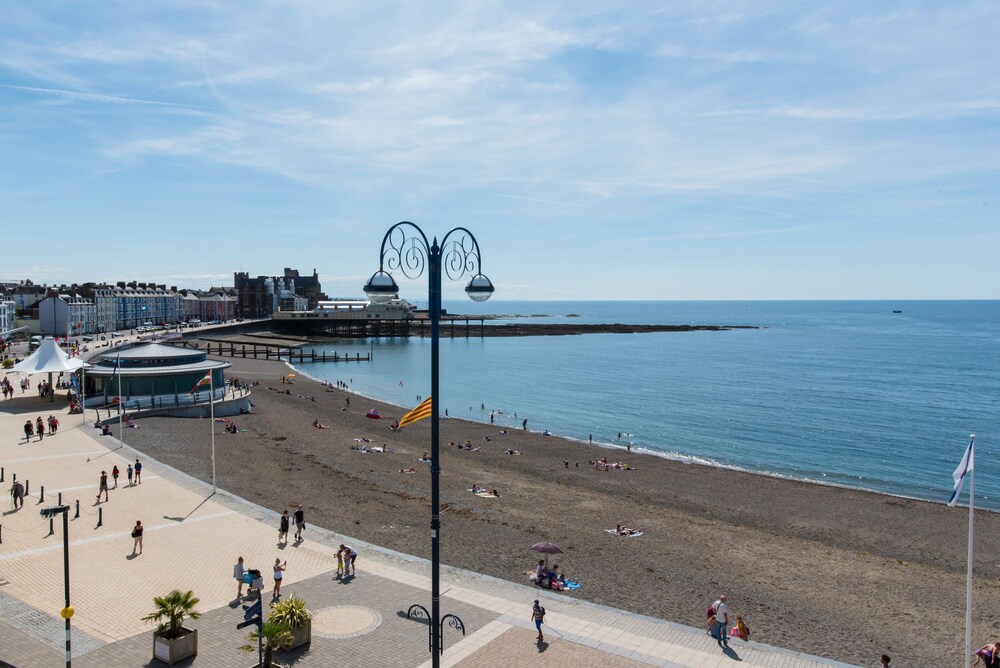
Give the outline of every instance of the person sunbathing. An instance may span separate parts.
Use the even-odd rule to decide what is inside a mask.
[[[477,485],[479,484],[474,483],[471,488],[472,493],[478,493],[482,491],[485,491],[485,489],[479,486]]]
[[[411,474],[415,472],[415,471],[413,467],[406,467],[408,468],[400,469],[400,473]]]
[[[330,427],[321,423],[320,423],[318,419],[317,419],[313,421],[313,426],[319,429],[327,429]]]

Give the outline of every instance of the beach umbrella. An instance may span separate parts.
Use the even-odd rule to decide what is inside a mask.
[[[541,553],[546,554],[545,560],[547,565],[547,555],[563,553],[563,551],[557,544],[546,541],[544,542],[537,543],[531,546],[531,550]]]
[[[382,417],[379,413],[379,411],[375,409],[371,409],[366,413],[366,417],[370,419],[382,419]]]
[[[530,547],[534,551],[547,554],[556,554],[563,553],[563,551],[559,546],[554,543],[546,541],[534,544]]]

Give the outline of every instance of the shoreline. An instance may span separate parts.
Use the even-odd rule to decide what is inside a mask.
[[[657,458],[686,465],[699,466],[763,477],[776,480],[794,482],[872,494],[903,500],[920,502],[947,507],[947,501],[932,499],[835,482],[809,479],[771,471],[757,470],[714,462],[699,456],[653,450],[647,447],[637,446],[629,452],[625,446],[603,441],[591,441],[550,431],[550,436],[585,446],[591,446],[620,452],[628,456],[635,454]],[[390,401],[350,389],[339,388],[340,390],[365,399],[393,406],[401,415],[410,409],[397,405]],[[287,361],[282,361],[292,372],[320,385],[325,385],[327,381],[315,377],[309,374],[305,367],[297,367]],[[456,419],[488,427],[504,427],[470,418],[448,417],[440,416],[441,421]],[[1000,509],[977,506],[974,511],[996,514],[1000,513]],[[955,504],[957,508],[968,508],[968,502]],[[542,432],[529,429],[528,432],[542,437]]]
[[[507,428],[452,417],[441,422],[442,563],[521,583],[538,556],[528,546],[549,539],[566,550],[559,561],[567,575],[584,583],[571,597],[701,627],[706,606],[725,590],[733,611],[745,615],[756,640],[863,665],[887,651],[902,665],[943,665],[957,658],[963,643],[966,509],[877,493],[687,463],[622,449],[614,457],[634,467],[631,471],[599,471],[585,462],[610,453],[607,447]],[[279,378],[293,368],[284,362],[222,358],[235,364],[228,375],[253,383],[254,414],[232,418],[241,431],[232,436],[216,428],[219,486],[278,512],[297,500],[306,503],[307,521],[384,547],[428,558],[429,476],[416,460],[429,446],[429,425],[425,419],[395,434],[386,427],[404,409],[320,384],[296,369],[295,384],[282,386]],[[127,438],[129,445],[203,480],[210,479],[207,419],[147,418]],[[976,609],[989,610],[999,602],[1000,565],[987,558],[994,542],[1000,539],[1000,521],[996,513],[980,513],[977,524]],[[394,454],[364,454],[351,448],[356,437],[394,449]],[[891,631],[885,617],[920,625],[921,633],[905,636]],[[620,538],[604,532],[620,523],[646,531],[642,538]],[[501,490],[500,499],[483,499],[466,491],[474,483]],[[993,636],[991,624],[982,614],[973,634],[977,642]],[[481,451],[471,452],[446,445],[468,440]],[[388,420],[365,419],[368,408],[378,408]],[[331,429],[317,430],[310,425],[317,417]],[[524,456],[506,456],[508,447],[522,451]]]

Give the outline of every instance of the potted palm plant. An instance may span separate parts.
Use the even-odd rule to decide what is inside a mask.
[[[311,642],[311,614],[302,598],[290,597],[280,601],[273,606],[267,617],[267,621],[284,625],[293,636],[292,642],[286,649],[293,649]]]
[[[183,593],[178,590],[173,590],[166,596],[152,598],[156,609],[142,620],[148,623],[157,623],[157,628],[154,633],[153,658],[170,665],[197,654],[197,629],[191,630],[182,626],[186,618],[197,620],[202,614],[194,609],[200,601],[190,590]]]
[[[248,652],[258,651],[258,644],[260,644],[262,651],[261,661],[258,668],[274,668],[273,658],[274,650],[282,647],[289,648],[292,641],[292,635],[288,628],[282,624],[266,620],[261,626],[260,630],[251,632],[249,636],[249,643],[242,646],[241,650]]]

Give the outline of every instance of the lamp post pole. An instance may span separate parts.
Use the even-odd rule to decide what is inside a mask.
[[[42,508],[40,513],[43,517],[50,518],[57,514],[61,514],[63,522],[64,570],[64,592],[65,604],[61,614],[65,621],[65,647],[66,667],[71,668],[71,625],[70,620],[74,613],[74,609],[70,605],[70,580],[69,557],[68,516],[70,506],[65,505]]]
[[[464,227],[454,228],[444,236],[440,245],[435,237],[431,243],[421,229],[411,222],[403,221],[391,227],[384,236],[380,253],[380,268],[365,285],[364,292],[374,303],[387,303],[398,296],[398,286],[386,268],[400,271],[409,278],[418,278],[426,268],[428,272],[428,314],[431,325],[431,560],[432,567],[429,646],[432,656],[432,668],[438,668],[443,650],[442,628],[443,624],[440,608],[440,457],[439,421],[440,409],[439,386],[439,344],[443,266],[450,279],[457,280],[468,274],[472,275],[465,292],[475,301],[482,302],[489,298],[494,290],[492,283],[481,272],[481,258],[476,238]],[[450,625],[464,632],[462,621],[453,615],[446,615]],[[410,607],[409,616],[419,609],[426,613],[422,606],[415,605]],[[410,227],[415,234],[406,235]]]

